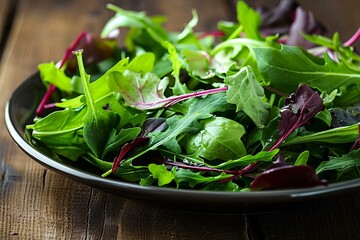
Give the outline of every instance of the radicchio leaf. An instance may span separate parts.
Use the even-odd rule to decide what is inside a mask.
[[[350,150],[351,151],[360,149],[360,125],[358,125],[358,136],[356,140],[352,146]]]
[[[318,21],[315,18],[312,12],[304,9],[300,6],[297,1],[293,0],[280,0],[276,6],[272,9],[268,9],[263,7],[257,9],[261,16],[262,22],[261,28],[261,32],[266,35],[272,35],[279,34],[284,37],[284,43],[290,45],[294,45],[308,49],[314,46],[314,44],[304,38],[303,34],[324,34],[326,31],[325,27]]]
[[[313,118],[318,112],[322,111],[325,107],[321,98],[319,94],[306,85],[301,85],[297,90],[295,94],[291,94],[285,101],[285,106],[281,108],[280,112],[281,118],[278,124],[279,131],[277,140],[274,144],[269,150],[269,151],[274,149],[278,147],[289,135],[292,132],[297,128],[307,124],[309,120]]]
[[[326,184],[327,183],[319,179],[314,170],[314,169],[308,166],[304,165],[295,166],[291,165],[285,165],[279,167],[271,168],[265,171],[259,175],[251,182],[250,187],[253,190],[276,189],[297,188],[312,187]]]
[[[164,118],[149,118],[144,122],[142,131],[141,132],[138,137],[137,137],[132,141],[131,142],[124,145],[120,151],[119,155],[118,156],[115,160],[112,167],[112,172],[114,173],[121,162],[128,153],[135,148],[144,144],[148,142],[149,138],[148,139],[148,134],[151,132],[157,131],[161,131],[165,130],[167,126],[166,121]]]
[[[299,7],[296,10],[295,19],[293,23],[290,28],[287,40],[286,39],[286,44],[291,45],[302,47],[306,49],[308,49],[315,46],[314,45],[314,44],[307,40],[303,37],[303,34],[322,34],[325,32],[325,28],[320,24],[317,22],[312,12],[304,10],[303,8]]]

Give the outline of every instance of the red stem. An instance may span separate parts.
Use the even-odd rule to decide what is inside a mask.
[[[344,46],[348,47],[354,44],[360,37],[360,27],[356,32],[349,40],[344,43]]]
[[[75,50],[83,38],[86,38],[86,41],[88,41],[90,36],[90,34],[86,32],[81,32],[70,46],[65,53],[64,57],[61,60],[58,67],[59,69],[63,67],[63,66],[66,62],[71,56],[72,55],[72,51]],[[45,108],[45,106],[48,102],[52,95],[55,91],[56,90],[56,86],[52,84],[50,84],[47,91],[43,97],[36,111],[36,115],[40,115],[43,111]]]

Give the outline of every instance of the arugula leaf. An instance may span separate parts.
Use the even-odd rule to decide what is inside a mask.
[[[332,158],[328,161],[323,161],[316,169],[316,173],[319,174],[324,172],[333,170],[340,171],[347,168],[352,167],[360,167],[360,150],[355,150],[350,152],[339,157],[334,157]]]
[[[141,166],[134,166],[126,164],[124,164],[119,167],[115,170],[117,171],[112,174],[116,177],[125,181],[132,182],[138,182],[143,178],[147,178],[150,174],[149,170],[145,167]],[[112,163],[110,162],[105,161],[98,158],[92,154],[88,154],[83,156],[84,159],[101,170],[103,171],[107,171],[108,169],[112,167]]]
[[[232,175],[227,174],[223,172],[217,175],[211,176],[205,176],[200,173],[202,172],[193,172],[189,170],[185,169],[179,169],[173,168],[172,171],[177,187],[178,188],[183,184],[190,186],[192,188],[199,184],[215,182],[226,179]]]
[[[173,88],[173,93],[176,95],[184,94],[188,93],[188,90],[185,84],[182,84],[180,80],[180,72],[182,65],[180,58],[176,49],[174,45],[168,41],[164,41],[162,44],[167,48],[169,55],[169,59],[171,60],[172,64],[172,68],[173,70],[171,74],[175,78],[175,82]]]
[[[248,66],[243,68],[236,74],[225,78],[224,80],[228,87],[227,96],[229,103],[236,104],[236,111],[243,110],[254,122],[258,128],[264,128],[266,123],[268,120],[269,108],[269,104],[265,101],[265,97],[264,90],[256,79],[251,67]]]
[[[250,154],[234,160],[229,160],[225,162],[212,167],[220,169],[229,169],[239,167],[243,167],[256,162],[271,162],[274,157],[279,153],[279,149],[274,149],[276,150],[268,151],[261,151],[254,155],[250,155]]]
[[[117,123],[116,118],[117,114],[105,110],[101,108],[97,108],[89,87],[90,83],[90,76],[86,74],[84,66],[82,60],[82,49],[74,52],[76,55],[78,62],[79,70],[81,78],[86,99],[87,112],[85,116],[82,121],[83,123],[83,133],[84,139],[86,143],[93,153],[98,157],[102,156],[102,152],[105,146],[105,142],[111,131],[113,127],[115,127]]]
[[[272,47],[254,47],[253,50],[256,56],[258,66],[264,78],[269,79],[271,87],[289,94],[295,91],[299,84],[306,84],[311,87],[317,89],[321,92],[325,91],[329,94],[335,90],[338,90],[338,97],[334,100],[335,104],[339,106],[350,105],[357,102],[360,97],[360,73],[351,69],[342,62],[337,62],[333,60],[325,53],[324,58],[319,58],[311,55],[307,52],[299,48],[285,45],[281,45],[280,49]],[[350,99],[347,95],[351,95]]]
[[[170,171],[168,171],[165,165],[150,164],[148,167],[148,168],[152,175],[152,177],[158,180],[158,184],[159,186],[163,186],[168,184],[174,180],[174,174]]]
[[[124,144],[136,138],[140,132],[142,128],[136,127],[132,128],[124,128],[120,130],[121,131],[117,133],[115,129],[111,129],[113,130],[109,133],[109,136],[104,148],[102,155],[103,159],[108,152],[113,151],[119,150]]]
[[[354,125],[339,127],[313,133],[305,134],[307,135],[302,135],[291,138],[289,137],[283,144],[282,142],[282,146],[288,146],[296,144],[305,143],[318,142],[333,143],[337,144],[342,143],[351,143],[355,141],[357,139],[358,135],[358,124],[354,124]]]

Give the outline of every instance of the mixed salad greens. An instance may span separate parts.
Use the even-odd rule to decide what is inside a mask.
[[[38,108],[33,123],[26,126],[28,140],[34,145],[44,145],[53,152],[54,157],[74,161],[87,161],[99,169],[103,177],[111,175],[124,181],[136,182],[142,185],[220,191],[242,191],[310,187],[360,177],[360,142],[359,133],[360,107],[360,57],[352,47],[360,34],[356,33],[349,41],[342,43],[337,32],[332,38],[324,37],[325,28],[317,22],[312,14],[291,1],[282,1],[273,9],[253,9],[242,0],[237,3],[237,22],[220,21],[215,32],[199,33],[194,30],[198,22],[197,11],[192,11],[193,16],[182,32],[167,32],[162,25],[166,18],[162,16],[150,17],[145,13],[125,10],[113,5],[107,7],[116,13],[107,23],[99,37],[85,32],[80,34],[59,63],[44,63],[39,65],[40,76],[47,89]],[[124,45],[119,47],[116,33],[121,26],[128,29]]]

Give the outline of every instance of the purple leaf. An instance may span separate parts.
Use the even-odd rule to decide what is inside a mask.
[[[287,165],[268,169],[258,176],[251,182],[250,186],[251,190],[277,189],[298,188],[312,187],[326,184],[327,183],[319,179],[315,172],[313,168],[305,165],[295,166],[290,165]]]
[[[278,124],[279,131],[277,140],[272,147],[270,147],[269,151],[273,150],[279,146],[289,135],[292,132],[297,128],[302,126],[308,123],[317,113],[321,111],[325,108],[322,100],[319,94],[306,85],[301,85],[297,90],[295,94],[291,94],[285,101],[285,106],[280,110],[281,118]]]
[[[275,8],[271,9],[266,9],[263,7],[258,9],[259,14],[260,13],[262,21],[261,30],[264,34],[268,35],[279,34],[287,34],[293,21],[294,21],[295,11],[298,6],[297,2],[293,0],[283,0],[279,1]]]
[[[320,24],[317,22],[312,12],[304,10],[303,8],[299,7],[296,10],[295,19],[289,30],[289,36],[286,41],[287,46],[288,45],[292,45],[302,47],[306,49],[308,49],[315,46],[314,45],[314,44],[304,38],[302,34],[322,34],[325,32],[325,28]]]
[[[352,146],[350,150],[350,152],[354,150],[356,150],[360,149],[360,125],[358,125],[358,136],[356,140]]]
[[[137,137],[132,141],[128,143],[127,143],[122,147],[118,156],[115,160],[112,167],[112,172],[114,173],[119,165],[129,152],[136,148],[137,147],[147,143],[149,139],[147,135],[151,132],[157,131],[161,131],[165,130],[167,126],[166,124],[166,120],[163,118],[149,118],[144,122],[142,131],[141,132],[138,137]]]

